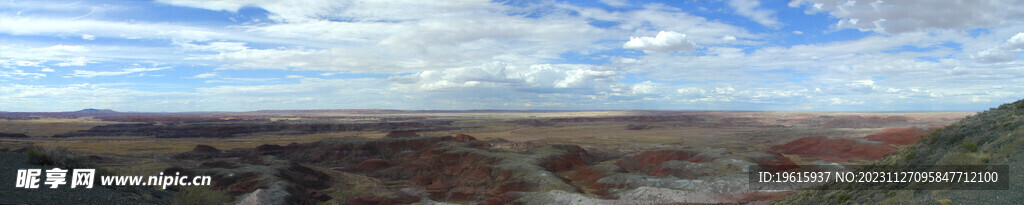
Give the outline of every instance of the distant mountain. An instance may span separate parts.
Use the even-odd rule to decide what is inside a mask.
[[[80,110],[78,111],[74,111],[74,113],[98,113],[96,114],[103,113],[120,113],[118,112],[113,110],[107,109],[99,109],[89,108],[87,109]]]
[[[949,125],[921,138],[919,142],[901,151],[892,153],[872,164],[875,165],[1009,165],[1010,176],[999,176],[999,180],[1009,180],[1009,190],[882,190],[882,186],[895,187],[890,184],[877,185],[859,184],[826,184],[826,186],[838,187],[843,190],[811,190],[799,192],[781,200],[773,202],[779,204],[962,204],[1019,204],[1024,200],[1024,149],[1024,100],[1002,105],[966,118],[956,123]]]

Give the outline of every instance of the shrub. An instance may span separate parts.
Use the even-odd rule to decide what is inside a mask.
[[[978,145],[977,145],[974,143],[968,142],[964,142],[961,147],[966,151],[969,152],[976,152],[978,149]]]
[[[837,202],[844,202],[848,201],[852,197],[851,195],[843,194],[838,194],[836,200],[837,198]]]
[[[66,168],[75,168],[80,165],[77,157],[66,149],[57,147],[29,147],[24,153],[30,163],[42,165],[49,165]]]

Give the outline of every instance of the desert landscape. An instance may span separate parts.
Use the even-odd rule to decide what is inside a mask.
[[[1024,0],[783,0],[285,0],[0,0],[0,204],[308,205],[313,204],[522,204],[527,205],[794,204],[1023,204],[1024,192]]]
[[[581,203],[765,203],[785,197],[796,191],[759,191],[746,188],[747,166],[761,165],[784,170],[806,165],[866,165],[916,143],[924,136],[975,113],[967,112],[895,113],[700,111],[508,111],[298,110],[200,113],[125,113],[108,110],[87,109],[78,111],[44,113],[0,112],[0,150],[10,153],[52,153],[121,175],[154,175],[160,171],[213,176],[213,185],[201,188],[175,188],[132,193],[159,203],[191,200],[212,203],[237,203],[247,201],[298,204],[320,203],[343,204],[468,203],[496,204]],[[34,199],[3,198],[7,202],[40,203]]]

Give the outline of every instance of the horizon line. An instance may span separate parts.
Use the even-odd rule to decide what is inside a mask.
[[[591,112],[614,111],[639,111],[668,112],[800,112],[841,113],[931,113],[954,112],[981,112],[985,110],[907,110],[871,111],[837,110],[828,111],[818,110],[711,110],[689,109],[568,109],[564,110],[548,109],[465,109],[461,110],[455,109],[389,109],[367,108],[335,109],[281,109],[238,111],[142,111],[118,111],[111,109],[103,109],[87,108],[74,111],[8,111],[0,110],[0,113],[96,113],[100,114],[105,113],[136,114],[178,114],[201,113],[248,113],[271,112],[307,112],[318,111],[327,112],[350,111],[370,111],[385,112],[375,114],[402,114],[400,113],[385,113],[389,112],[426,113],[462,112],[473,113],[506,112],[520,113],[541,112]],[[109,111],[111,112],[90,112],[85,110]]]

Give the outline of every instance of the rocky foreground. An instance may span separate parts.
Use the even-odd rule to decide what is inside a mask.
[[[554,203],[586,204],[597,203],[729,203],[760,202],[782,198],[792,192],[759,192],[749,190],[746,184],[748,167],[752,165],[762,165],[771,171],[800,168],[782,153],[790,150],[784,144],[771,150],[737,153],[708,149],[653,150],[621,158],[597,158],[585,149],[575,145],[537,145],[520,152],[501,148],[506,141],[480,141],[469,135],[426,137],[410,132],[397,132],[380,139],[342,138],[302,144],[276,145],[263,145],[253,149],[220,150],[200,144],[194,150],[174,156],[183,166],[169,168],[165,171],[214,176],[213,188],[225,191],[234,197],[234,202],[256,202],[302,204],[332,201],[354,204],[394,204],[440,202],[495,204],[519,203],[523,204]],[[798,147],[830,146],[828,138],[797,139]],[[836,157],[876,157],[871,154],[865,155],[856,146],[849,149],[838,149]],[[364,187],[362,193],[340,195],[336,192],[350,192],[342,185]],[[368,184],[352,184],[353,179],[366,180]],[[837,150],[826,147],[808,150]],[[880,142],[872,142],[868,144],[890,146]]]

